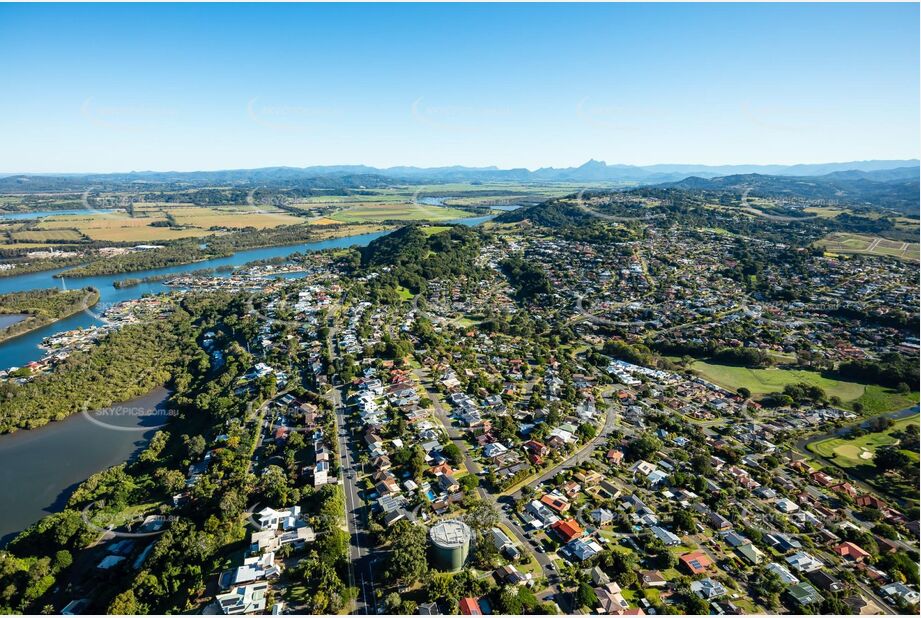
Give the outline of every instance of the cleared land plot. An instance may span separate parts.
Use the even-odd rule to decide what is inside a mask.
[[[864,395],[865,386],[859,383],[843,381],[825,377],[816,372],[773,368],[763,369],[754,369],[696,361],[692,366],[703,378],[731,390],[735,390],[742,387],[748,388],[755,395],[764,395],[769,393],[782,391],[786,384],[806,383],[821,387],[828,396],[838,396],[843,401],[852,401]]]
[[[263,229],[305,223],[302,218],[269,208],[262,208],[247,205],[227,208],[208,208],[179,205],[146,204],[149,208],[136,209],[133,216],[127,212],[103,213],[87,213],[50,217],[39,222],[33,230],[12,233],[16,239],[35,241],[78,241],[87,237],[93,240],[117,242],[152,242],[204,236],[224,230],[252,228]],[[178,227],[174,228],[166,225],[170,217]],[[14,234],[27,234],[20,237]]]
[[[452,228],[449,226],[428,226],[421,229],[422,232],[429,236],[441,233],[449,230]]]
[[[333,225],[341,225],[341,221],[337,221],[328,217],[318,217],[309,220],[308,223],[310,225],[320,226]]]
[[[71,245],[62,245],[54,243],[44,243],[24,242],[10,243],[4,238],[0,240],[0,248],[5,249],[42,249],[52,247],[63,251],[72,249],[75,247]]]
[[[890,256],[913,261],[918,261],[921,254],[921,247],[918,243],[897,241],[875,236],[847,233],[832,233],[815,244],[831,253],[844,254],[860,254]]]
[[[131,217],[128,213],[121,212],[119,213],[107,213],[53,216],[44,219],[35,225],[35,229],[57,229],[74,228],[79,230],[88,229],[97,229],[123,227],[142,227],[147,226],[156,221],[165,221],[165,217],[159,216],[151,216]]]

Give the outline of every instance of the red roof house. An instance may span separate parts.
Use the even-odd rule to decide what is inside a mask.
[[[567,543],[582,536],[583,530],[579,524],[574,518],[564,520],[560,520],[552,524],[551,527],[562,540]]]
[[[483,615],[476,599],[471,597],[464,597],[459,602],[459,610],[462,615]]]

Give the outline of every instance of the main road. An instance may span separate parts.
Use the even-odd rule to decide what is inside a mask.
[[[377,614],[377,607],[374,583],[372,544],[366,525],[368,514],[356,484],[357,474],[355,457],[356,453],[343,399],[342,385],[337,374],[332,377],[330,387],[325,396],[333,406],[336,429],[339,463],[339,477],[343,488],[345,507],[345,521],[350,538],[349,551],[349,584],[359,591],[352,614]],[[327,347],[330,359],[336,358],[333,342],[338,332],[338,328],[335,324],[331,327],[327,340]]]

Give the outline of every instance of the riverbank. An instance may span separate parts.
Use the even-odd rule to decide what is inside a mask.
[[[158,428],[162,427],[169,419],[166,404],[170,393],[166,388],[158,387],[148,393],[117,405],[94,412],[77,414],[41,428],[0,436],[0,502],[4,507],[0,512],[0,547],[4,546],[19,532],[47,515],[62,510],[74,489],[88,477],[105,469],[131,460],[141,451]]]
[[[79,266],[61,271],[53,275],[57,278],[72,279],[99,276],[127,274],[155,269],[206,263],[215,259],[231,257],[238,252],[274,247],[280,247],[331,240],[391,230],[393,226],[374,224],[346,224],[324,227],[312,227],[306,224],[292,226],[191,239],[185,239],[158,246],[140,249],[106,257],[99,257]]]
[[[87,290],[36,290],[0,295],[0,317],[12,314],[22,318],[0,328],[0,343],[22,336],[70,317],[99,303],[100,292],[91,288]]]

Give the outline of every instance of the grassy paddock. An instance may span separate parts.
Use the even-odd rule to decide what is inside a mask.
[[[765,395],[772,392],[780,392],[787,384],[804,383],[821,387],[828,396],[837,396],[846,402],[854,401],[865,394],[865,386],[858,383],[827,378],[816,372],[773,368],[763,369],[753,369],[742,367],[716,364],[703,361],[695,361],[691,367],[705,379],[731,390],[735,390],[742,387],[748,388],[755,395]]]
[[[862,405],[864,413],[874,415],[904,409],[916,405],[919,401],[919,392],[907,393],[899,393],[892,389],[876,385],[867,385],[863,395],[852,403],[858,403]]]

